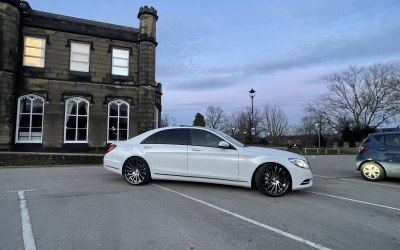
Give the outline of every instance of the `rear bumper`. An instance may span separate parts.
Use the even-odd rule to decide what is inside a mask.
[[[111,158],[106,155],[103,160],[103,164],[104,168],[112,172],[117,173],[122,175],[122,169],[121,165],[119,161],[115,161],[111,159]]]

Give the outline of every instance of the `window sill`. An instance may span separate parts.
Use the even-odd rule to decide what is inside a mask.
[[[128,76],[118,75],[111,75],[111,79],[114,81],[129,81],[132,79]]]
[[[15,144],[42,144],[42,141],[16,141]]]
[[[90,72],[71,71],[69,71],[69,80],[78,81],[91,81],[91,77]]]
[[[45,72],[45,68],[43,67],[24,66],[23,67],[23,72],[25,73],[29,73],[31,76],[36,77],[43,77]]]

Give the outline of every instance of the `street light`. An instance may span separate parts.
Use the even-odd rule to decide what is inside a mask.
[[[318,148],[320,152],[321,142],[321,130],[320,132],[321,128],[320,130],[320,124],[318,123],[315,125],[317,126],[318,136]]]
[[[232,131],[232,137],[233,137],[235,132],[235,128],[233,126]]]
[[[256,93],[256,92],[253,88],[249,91],[249,95],[251,99],[251,132],[253,144],[254,144],[254,140],[255,132],[254,123],[253,119],[254,121],[253,110],[253,99]]]

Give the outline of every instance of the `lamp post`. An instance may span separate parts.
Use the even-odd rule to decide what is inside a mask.
[[[321,146],[321,133],[320,129],[321,131],[320,127],[320,123],[317,123],[316,126],[317,126],[318,138],[318,148],[320,152]]]
[[[254,118],[253,113],[254,112],[253,105],[253,99],[256,93],[256,92],[253,88],[249,91],[249,95],[251,99],[251,129],[252,141],[254,145],[254,138],[255,134],[254,121],[253,122]]]

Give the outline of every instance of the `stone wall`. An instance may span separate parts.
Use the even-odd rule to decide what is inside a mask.
[[[19,26],[20,16],[19,9],[15,6],[6,2],[0,2],[0,149],[6,149],[10,148],[14,126],[13,122],[15,119],[15,111],[14,107],[15,99],[15,88],[18,69],[19,43]]]
[[[65,101],[68,97],[78,96],[85,98],[90,102],[89,111],[89,130],[87,149],[106,147],[107,137],[108,102],[114,99],[121,99],[131,104],[129,120],[129,138],[154,128],[154,109],[155,105],[161,112],[161,98],[162,92],[161,85],[155,82],[155,54],[157,44],[155,40],[155,24],[158,18],[156,10],[146,7],[140,9],[138,17],[141,25],[147,26],[138,29],[42,12],[25,8],[19,12],[18,5],[0,1],[0,44],[0,126],[0,145],[14,145],[15,113],[17,105],[17,98],[26,94],[35,94],[43,97],[45,101],[44,111],[43,140],[43,145],[15,144],[14,148],[18,150],[32,150],[61,151],[68,145],[64,143]],[[41,37],[46,39],[44,68],[22,66],[23,36]],[[80,42],[89,43],[91,47],[90,56],[89,73],[70,71],[70,42]],[[112,66],[112,47],[129,49],[129,76],[116,76],[111,74]],[[19,23],[22,27],[18,28]]]

